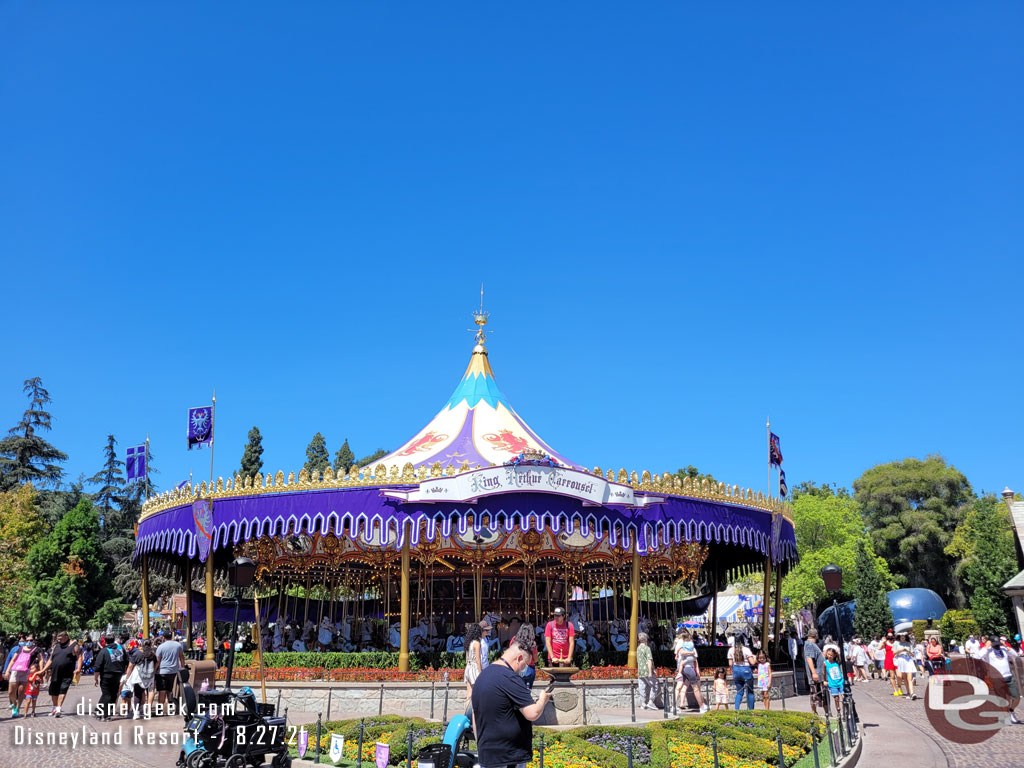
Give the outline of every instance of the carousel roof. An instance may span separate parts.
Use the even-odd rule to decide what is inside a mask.
[[[471,468],[503,464],[523,452],[548,455],[563,467],[583,469],[556,452],[533,431],[511,406],[497,385],[489,360],[482,329],[486,322],[486,315],[479,315],[477,341],[465,373],[452,395],[431,421],[398,449],[378,461],[388,465],[410,462],[416,468],[438,464],[442,469],[467,465]]]

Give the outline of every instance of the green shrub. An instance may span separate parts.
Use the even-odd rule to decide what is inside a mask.
[[[268,668],[291,667],[302,667],[336,669],[370,668],[377,669],[397,669],[399,653],[382,652],[343,653],[339,652],[272,652],[263,654],[263,665]],[[253,653],[235,653],[235,667],[253,667]],[[419,658],[410,654],[410,670],[417,670],[421,668]]]
[[[941,620],[940,627],[942,638],[944,644],[952,641],[963,642],[970,634],[979,635],[979,629],[971,611],[951,609],[946,611]]]

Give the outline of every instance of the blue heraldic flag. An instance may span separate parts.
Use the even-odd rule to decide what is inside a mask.
[[[130,481],[142,479],[146,478],[146,446],[144,444],[139,446],[129,447],[126,451],[126,480]]]
[[[188,409],[188,449],[199,448],[204,444],[211,445],[213,438],[213,414],[211,405]]]
[[[770,461],[770,465],[781,466],[783,459],[780,447],[780,440],[779,436],[773,433],[770,433],[769,443]]]
[[[779,482],[779,493],[781,498],[784,498],[788,496],[788,485],[786,481],[785,473],[780,467]]]

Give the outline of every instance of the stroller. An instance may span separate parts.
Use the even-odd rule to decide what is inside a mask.
[[[477,763],[477,756],[475,752],[468,750],[468,743],[473,737],[470,719],[464,715],[457,715],[449,722],[442,743],[430,745],[421,750],[417,758],[418,765],[422,768],[467,768],[474,768]]]
[[[177,762],[177,768],[259,768],[270,755],[272,768],[290,768],[291,762],[286,742],[286,724],[284,718],[274,717],[274,705],[258,704],[250,687],[244,687],[236,694],[227,690],[213,690],[196,693],[190,685],[184,683],[182,690],[187,737]]]

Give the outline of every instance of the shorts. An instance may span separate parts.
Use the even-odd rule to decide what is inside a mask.
[[[73,677],[54,676],[51,680],[48,687],[48,692],[50,696],[56,696],[63,695],[67,693],[73,681]]]
[[[683,682],[689,684],[695,684],[699,683],[699,677],[694,666],[692,665],[684,665],[680,673],[676,675],[676,680],[679,682]]]
[[[1020,697],[1019,687],[1015,676],[1011,676],[1004,679],[1008,687],[1008,691],[1010,699],[1016,699]]]
[[[36,700],[38,694],[26,694],[25,698],[27,699],[25,700]]]
[[[727,693],[723,694],[724,693],[715,693],[715,704],[728,704],[728,699],[729,697]]]
[[[175,680],[177,676],[177,673],[169,673],[165,674],[155,674],[155,687],[157,692],[169,692],[173,691]]]
[[[825,706],[826,702],[826,694],[827,688],[820,680],[816,682],[810,679],[809,684],[811,704]]]
[[[22,683],[27,682],[28,676],[28,671],[21,671],[11,670],[9,673],[9,683]]]

